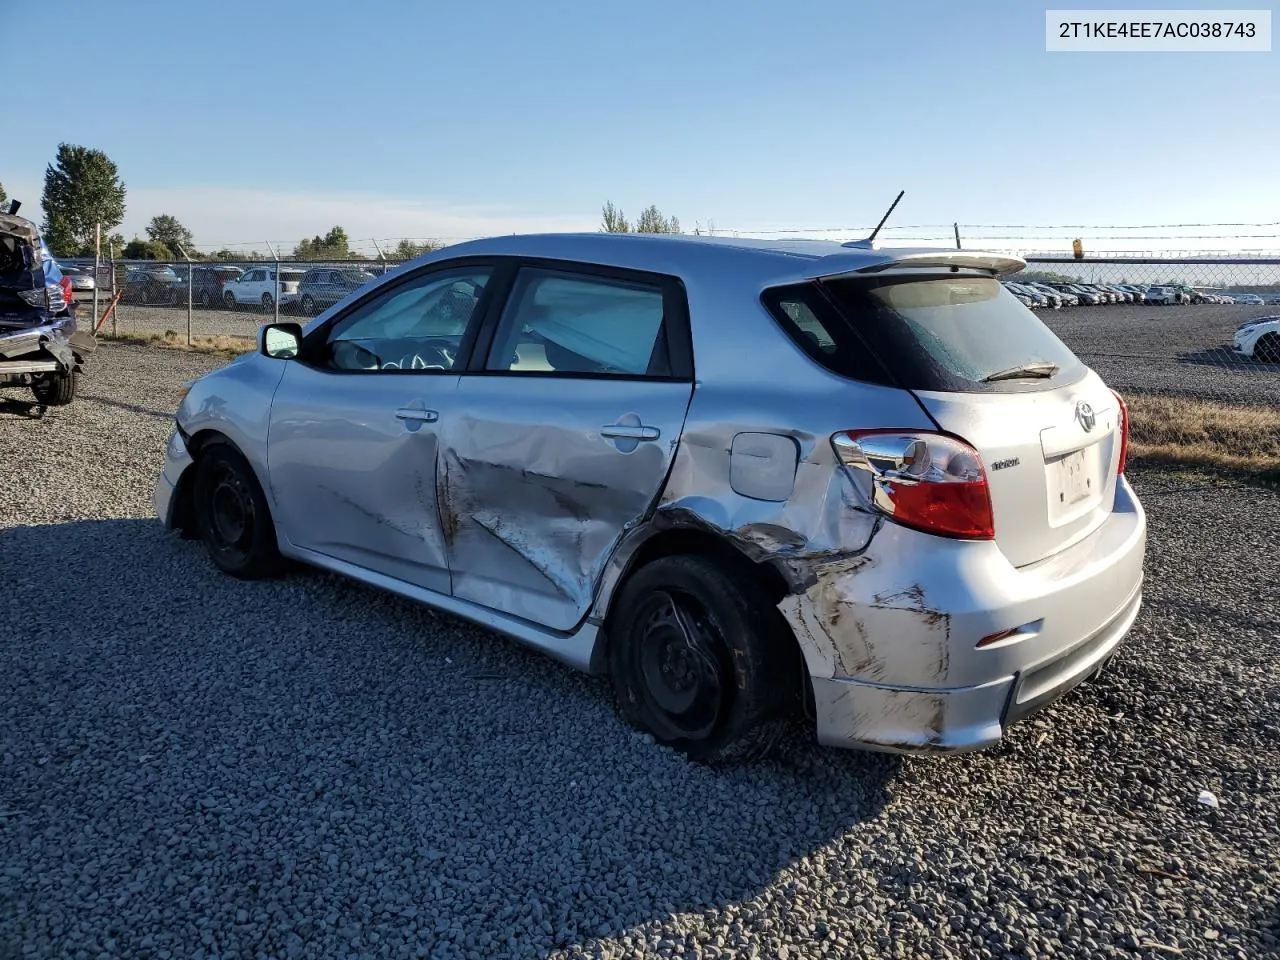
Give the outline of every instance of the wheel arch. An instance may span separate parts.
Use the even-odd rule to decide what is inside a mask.
[[[251,457],[247,456],[234,439],[216,428],[202,428],[184,441],[192,461],[179,478],[174,490],[171,525],[180,531],[185,539],[195,538],[194,496],[195,478],[202,453],[212,445],[222,444],[227,446],[248,463],[263,491],[269,496],[269,487]]]
[[[612,564],[617,572],[612,577],[606,576],[596,599],[595,614],[601,625],[600,635],[591,656],[591,672],[604,675],[608,670],[611,627],[618,610],[618,600],[629,581],[641,570],[656,560],[669,556],[690,555],[709,560],[747,585],[760,590],[772,609],[793,589],[779,568],[767,560],[754,559],[727,535],[701,525],[659,526],[652,524],[632,543],[622,545]],[[802,650],[785,618],[779,612],[772,634],[776,642],[785,646],[788,661],[794,667],[797,690],[807,711],[812,695]]]

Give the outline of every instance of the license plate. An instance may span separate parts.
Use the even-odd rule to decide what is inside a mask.
[[[1060,504],[1074,504],[1090,496],[1091,490],[1088,474],[1086,452],[1082,450],[1067,455],[1058,462],[1058,488],[1060,495]]]

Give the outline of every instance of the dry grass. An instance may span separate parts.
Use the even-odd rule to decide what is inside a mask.
[[[190,347],[186,344],[184,335],[180,335],[171,330],[163,333],[123,333],[113,336],[99,333],[98,338],[106,341],[181,350],[209,354],[230,359],[242,354],[256,350],[256,339],[252,338],[219,335],[211,336],[194,336]]]
[[[1280,410],[1265,407],[1233,405],[1219,402],[1138,394],[1125,396],[1131,415],[1131,459],[1137,462],[1211,469],[1239,474],[1280,483]]]

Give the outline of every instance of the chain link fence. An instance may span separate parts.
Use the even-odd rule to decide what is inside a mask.
[[[200,343],[228,338],[250,341],[264,322],[312,316],[372,280],[401,266],[401,261],[389,260],[302,261],[294,260],[195,261],[191,263],[117,259],[101,261],[95,273],[93,261],[67,259],[59,262],[73,268],[74,295],[84,322],[91,317],[99,335],[136,338],[160,338],[179,343]]]
[[[1280,257],[1115,257],[1083,259],[1029,256],[1027,270],[1007,279],[1015,293],[1042,293],[1044,300],[1033,304],[1038,313],[1071,349],[1118,391],[1280,409]],[[1055,309],[1052,293],[1057,292],[1061,306]]]
[[[1007,281],[1079,356],[1118,390],[1280,408],[1280,321],[1243,326],[1264,317],[1280,317],[1280,257],[1204,257],[1123,256],[1082,259],[1029,255],[1027,269]],[[361,259],[340,261],[252,260],[221,262],[105,261],[98,270],[95,292],[84,285],[76,293],[83,317],[93,312],[101,334],[165,339],[177,344],[234,338],[247,343],[265,321],[311,316],[382,274],[400,268],[402,261]],[[93,274],[93,261],[67,261]]]

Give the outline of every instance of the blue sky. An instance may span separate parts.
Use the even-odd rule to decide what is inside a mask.
[[[1280,65],[1275,54],[1051,54],[1044,51],[1044,5],[1017,0],[796,0],[790,3],[648,0],[636,3],[579,0],[345,3],[328,0],[168,4],[63,0],[51,43],[40,4],[0,3],[11,78],[33,77],[39,107],[7,110],[0,183],[35,207],[46,165],[62,140],[104,149],[118,164],[129,191],[126,236],[159,212],[172,213],[194,230],[200,246],[294,240],[341,222],[353,237],[462,237],[513,230],[594,228],[606,198],[633,214],[650,202],[683,221],[748,232],[873,224],[899,188],[908,190],[895,224],[1141,224],[1280,221]],[[1275,249],[1280,239],[1239,242]],[[1125,249],[1161,246],[1146,239]]]

